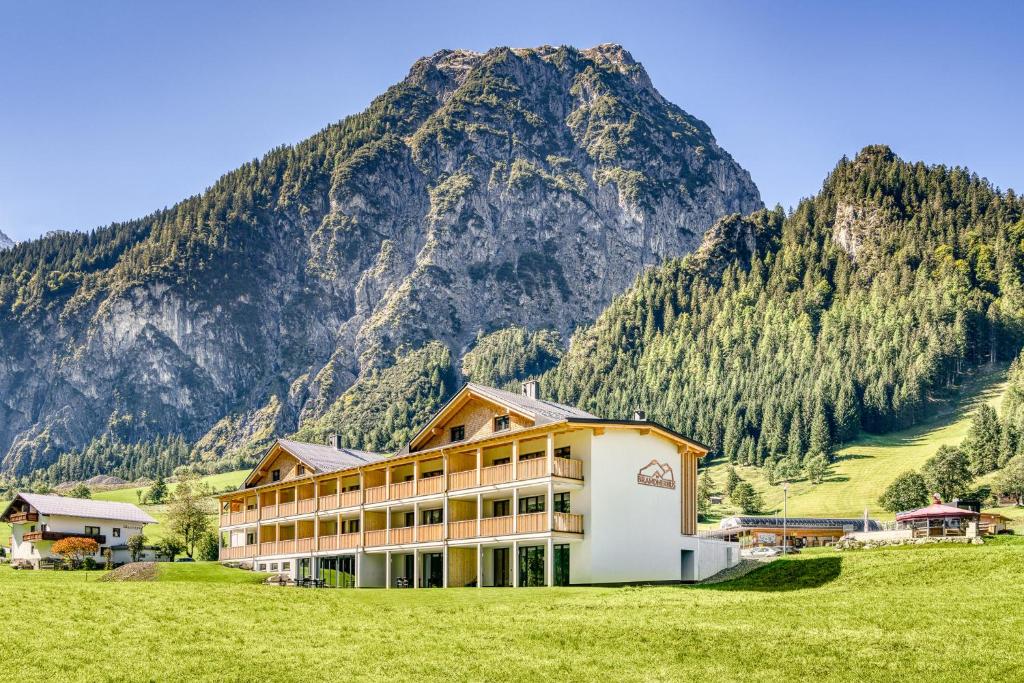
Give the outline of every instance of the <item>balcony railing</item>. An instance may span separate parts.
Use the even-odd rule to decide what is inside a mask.
[[[316,509],[317,500],[313,498],[299,500],[297,503],[297,514],[308,514],[314,512]]]
[[[460,490],[475,487],[477,484],[477,471],[474,469],[456,472],[449,474],[449,490]]]
[[[384,486],[378,486],[365,489],[365,496],[366,494],[365,502],[369,504],[381,502],[387,500],[387,488]]]
[[[391,528],[390,532],[389,544],[407,544],[413,542],[413,535],[414,527],[410,526],[406,527]]]
[[[546,459],[541,457],[525,460],[518,461],[517,472],[517,480],[524,480],[542,477],[546,475]]]
[[[261,542],[259,545],[259,551],[260,555],[271,555],[276,554],[276,550],[277,542]]]
[[[494,485],[512,481],[512,463],[506,463],[482,468],[480,474],[480,483],[483,485]]]
[[[419,479],[417,489],[419,495],[429,495],[441,493],[443,489],[443,484],[444,478],[441,476],[435,476]]]
[[[398,483],[394,483],[390,485],[390,498],[393,500],[412,497],[414,494],[414,490],[415,482],[411,480]]]
[[[294,500],[289,502],[281,503],[278,504],[278,516],[283,517],[292,516],[297,514],[297,504]]]
[[[477,519],[468,520],[453,522],[449,522],[449,538],[456,539],[463,539],[472,538],[477,535]]]
[[[365,546],[381,546],[387,544],[387,530],[374,530],[365,532]]]
[[[343,508],[354,507],[360,505],[362,501],[362,491],[358,490],[343,492],[340,495],[340,507]]]
[[[221,548],[219,556],[221,560],[236,560],[254,557],[257,553],[257,546],[254,544],[225,548]]]
[[[319,510],[326,511],[337,509],[339,507],[339,498],[337,493],[333,493],[320,496],[319,499]]]
[[[481,518],[480,531],[480,535],[484,537],[491,537],[495,536],[508,535],[513,533],[513,516],[503,516],[501,517]]]
[[[422,525],[417,528],[417,534],[418,542],[431,542],[440,541],[442,538],[444,524],[431,524],[429,525]]]
[[[58,541],[67,538],[85,538],[95,540],[98,544],[102,545],[106,543],[106,535],[94,535],[82,533],[55,532],[53,531],[38,531],[36,532],[30,532],[22,534],[22,541]]]
[[[260,519],[263,520],[272,519],[278,517],[278,507],[275,503],[271,505],[261,506],[260,511]]]
[[[296,539],[295,544],[295,552],[310,552],[316,549],[316,538],[312,537],[307,537],[305,538]]]
[[[12,524],[27,522],[38,522],[39,516],[37,512],[21,512],[10,515],[9,522]]]
[[[542,532],[547,531],[547,512],[541,512],[539,513],[522,514],[517,516],[517,533],[523,533]]]
[[[558,512],[553,512],[553,531],[576,533],[583,533],[583,516],[579,514],[564,513]]]
[[[579,480],[583,480],[583,461],[566,458],[556,457],[553,460],[553,475],[561,477]]]

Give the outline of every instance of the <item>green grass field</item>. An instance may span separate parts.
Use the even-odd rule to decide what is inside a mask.
[[[927,423],[910,429],[879,436],[865,435],[839,450],[827,480],[816,485],[804,480],[791,483],[788,498],[789,515],[862,517],[866,506],[872,517],[886,519],[894,517],[877,506],[877,499],[892,480],[905,471],[918,468],[943,445],[957,445],[966,437],[974,410],[985,402],[999,409],[1005,389],[1005,375],[1001,371],[981,375],[966,383],[952,409]],[[760,492],[765,502],[765,513],[782,512],[784,494],[779,486],[769,486],[761,468],[738,467],[737,472]],[[717,526],[717,519],[738,512],[726,500],[724,505],[714,507],[708,521],[703,526]],[[710,470],[719,489],[726,481],[726,463],[717,463]],[[1013,508],[999,508],[1005,514]]]
[[[258,575],[206,564],[162,566],[159,582],[107,583],[81,573],[0,571],[0,589],[8,615],[17,615],[0,644],[7,680],[214,680],[309,681],[343,679],[579,680],[856,681],[1013,680],[1019,678],[1019,653],[1024,650],[1024,614],[1007,595],[1024,581],[1024,540],[1003,539],[983,546],[929,546],[843,553],[820,549],[778,561],[734,582],[703,587],[399,590],[315,590],[257,585]]]

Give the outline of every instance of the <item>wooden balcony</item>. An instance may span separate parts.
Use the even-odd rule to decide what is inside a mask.
[[[384,486],[379,486],[365,489],[365,503],[367,504],[378,503],[387,500],[387,488]]]
[[[95,540],[98,544],[102,545],[106,543],[106,539],[105,535],[91,535],[83,533],[74,533],[47,531],[38,531],[36,532],[23,533],[22,538],[22,542],[56,541],[68,538],[86,538]]]
[[[297,504],[294,500],[290,502],[282,503],[278,504],[278,516],[283,517],[292,516],[297,514]]]
[[[322,535],[317,539],[318,541],[317,546],[319,551],[330,551],[339,549],[340,540],[339,535]]]
[[[477,486],[477,469],[472,469],[456,472],[449,474],[449,490],[459,490],[471,488]]]
[[[257,553],[257,544],[240,546],[220,549],[219,560],[239,560],[254,557]]]
[[[411,480],[398,483],[394,483],[390,485],[390,500],[396,500],[412,497],[414,494],[414,490],[415,482]]]
[[[288,553],[296,552],[297,540],[282,540],[277,542],[277,547],[276,552],[281,554]]]
[[[338,549],[349,549],[358,547],[360,542],[360,535],[357,531],[356,533],[347,533],[338,535]]]
[[[39,516],[37,512],[22,512],[18,513],[15,513],[9,516],[9,523],[14,524],[29,522],[38,522]]]
[[[389,543],[392,544],[407,544],[413,542],[413,535],[414,527],[411,526],[407,527],[391,528]]]
[[[442,476],[435,476],[418,480],[418,495],[427,495],[438,494],[442,492],[444,479]]]
[[[316,511],[317,498],[301,499],[297,503],[297,514],[309,514]]]
[[[484,537],[491,537],[495,536],[508,535],[513,533],[513,522],[514,518],[511,516],[503,516],[501,517],[481,518],[480,535]]]
[[[262,506],[259,511],[261,520],[273,519],[279,516],[278,511],[278,505],[269,505],[267,506]]]
[[[355,491],[341,492],[339,499],[339,507],[344,508],[354,507],[360,505],[362,501],[362,490],[353,490]]]
[[[553,475],[555,476],[579,480],[583,480],[583,461],[559,457],[553,458]]]
[[[541,512],[539,513],[534,513],[518,515],[516,519],[517,521],[516,533],[524,533],[543,532],[548,531],[547,512]]]
[[[296,552],[310,552],[316,549],[316,538],[312,537],[308,537],[304,538],[296,539],[295,544]]]
[[[323,511],[327,511],[336,509],[340,507],[339,502],[339,497],[337,493],[320,496],[319,499],[319,509]]]
[[[449,538],[454,539],[466,539],[475,537],[477,534],[477,519],[468,520],[453,522],[449,522]]]
[[[558,512],[553,512],[553,531],[576,533],[583,533],[583,516],[579,514],[564,513]]]
[[[382,546],[387,544],[387,530],[374,530],[365,532],[365,545],[369,547],[374,546]]]
[[[543,477],[547,475],[546,459],[542,457],[518,461],[517,472],[517,480],[525,480]]]
[[[417,534],[418,542],[433,542],[442,540],[443,530],[444,524],[431,524],[429,525],[422,525],[417,528]]]
[[[512,481],[512,463],[506,463],[482,468],[480,472],[480,481],[481,485],[493,485],[505,483]]]
[[[259,544],[259,555],[272,555],[276,554],[277,542],[263,542]]]

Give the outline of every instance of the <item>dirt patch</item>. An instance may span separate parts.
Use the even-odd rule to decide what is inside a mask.
[[[110,572],[99,579],[101,581],[109,581],[113,582],[126,581],[152,581],[156,580],[158,571],[156,562],[138,562],[124,565]]]
[[[766,561],[751,559],[742,559],[739,564],[733,567],[722,571],[700,582],[702,584],[713,584],[720,583],[737,579],[766,564]]]

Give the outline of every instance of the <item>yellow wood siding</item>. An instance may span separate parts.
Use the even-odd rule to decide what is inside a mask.
[[[479,399],[471,399],[447,420],[434,426],[440,432],[435,434],[424,444],[420,450],[432,448],[450,443],[450,429],[460,425],[465,427],[465,440],[486,436],[494,434],[494,418],[503,415],[510,415],[509,429],[502,432],[519,430],[532,426],[532,421],[515,414],[511,414],[503,408]]]

